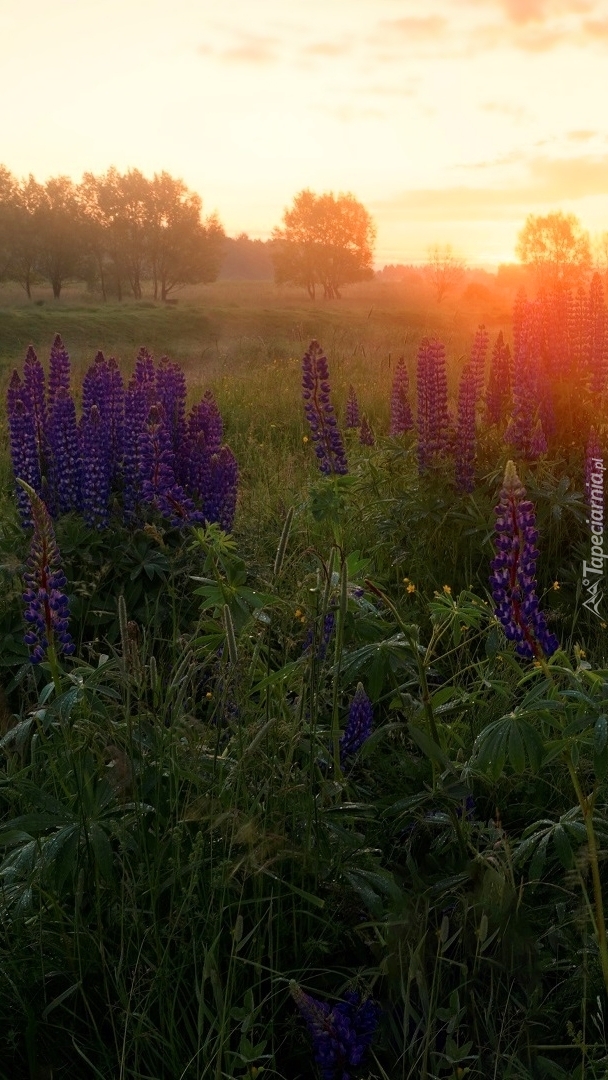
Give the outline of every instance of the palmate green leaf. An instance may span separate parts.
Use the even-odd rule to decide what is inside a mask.
[[[522,774],[528,766],[533,773],[538,772],[543,757],[544,745],[541,735],[519,712],[513,712],[493,722],[480,733],[474,745],[473,757],[474,763],[479,770],[495,780],[502,774],[507,760],[515,773]]]

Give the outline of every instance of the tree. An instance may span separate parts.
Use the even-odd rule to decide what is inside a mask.
[[[219,271],[224,241],[224,231],[216,216],[212,215],[203,221],[201,217],[202,203],[198,194],[190,192],[182,181],[163,172],[155,175],[151,184],[148,211],[148,251],[154,286],[154,298],[157,299],[159,291],[161,300],[166,300],[172,290],[188,284],[205,283],[216,280]]]
[[[276,282],[300,285],[306,288],[310,297],[314,299],[317,285],[322,285],[325,299],[339,298],[341,286],[373,277],[372,252],[375,236],[375,227],[367,210],[349,193],[336,196],[331,192],[319,196],[307,189],[295,196],[292,207],[283,213],[284,226],[273,230],[273,258]]]
[[[427,276],[434,290],[437,303],[441,303],[449,291],[453,290],[458,284],[464,275],[465,267],[465,262],[454,253],[451,245],[447,244],[442,247],[437,244],[428,248],[428,261],[424,269]]]
[[[31,286],[37,278],[37,268],[40,249],[40,241],[38,225],[40,208],[44,197],[44,189],[30,173],[27,181],[22,181],[17,189],[12,230],[12,250],[9,273],[10,278],[20,284],[24,289],[28,298],[31,299]]]
[[[81,206],[76,185],[67,177],[50,178],[44,186],[34,216],[39,242],[37,266],[41,273],[51,284],[54,298],[59,299],[63,285],[67,280],[82,277],[82,259],[84,251]]]
[[[13,254],[14,232],[18,187],[17,182],[10,172],[4,166],[0,164],[0,282],[8,278]]]
[[[576,216],[558,211],[545,216],[530,214],[518,237],[516,253],[523,264],[536,272],[538,286],[551,289],[578,285],[591,266],[591,254],[589,234],[581,226]]]

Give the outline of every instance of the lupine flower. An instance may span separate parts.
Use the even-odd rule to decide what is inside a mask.
[[[49,512],[43,501],[29,486],[26,493],[30,501],[34,529],[24,579],[27,587],[22,599],[26,605],[24,617],[29,627],[23,641],[30,647],[30,658],[33,664],[43,661],[49,648],[53,648],[57,655],[74,653],[74,646],[68,630],[69,616],[69,603],[64,591],[67,582],[60,564],[60,557]]]
[[[535,460],[542,455],[547,453],[547,443],[541,419],[539,418],[535,426],[530,444],[530,457]]]
[[[360,444],[364,445],[373,446],[375,442],[374,436],[366,414],[363,414],[360,425],[359,440]]]
[[[169,360],[168,356],[162,356],[156,374],[156,399],[163,407],[165,424],[170,435],[174,451],[176,455],[185,438],[186,426],[185,421],[186,383],[184,374],[179,365]]]
[[[527,304],[521,315],[521,322],[518,333],[513,370],[513,411],[510,423],[505,434],[505,440],[525,456],[529,456],[534,424],[534,419],[538,404],[538,384],[539,346],[537,328],[535,321],[536,310],[532,304]]]
[[[139,453],[141,468],[141,496],[142,502],[154,508],[174,526],[179,527],[192,523],[204,521],[202,513],[196,510],[193,502],[176,480],[174,466],[174,454],[170,436],[165,424],[162,406],[152,405],[144,431],[140,434]]]
[[[129,382],[125,395],[125,422],[123,442],[123,475],[124,479],[123,496],[124,515],[127,521],[131,520],[136,516],[138,503],[141,499],[141,488],[142,482],[140,452],[140,440],[144,430],[149,411],[145,390],[133,377]]]
[[[82,511],[85,522],[91,527],[102,529],[108,526],[109,515],[110,484],[112,471],[111,444],[107,436],[107,430],[102,422],[99,407],[93,403],[89,409],[83,412],[80,426],[82,445]]]
[[[105,360],[103,353],[98,352],[92,365],[85,374],[83,381],[82,404],[83,416],[94,404],[98,409],[104,436],[108,444],[108,454],[111,476],[113,480],[117,479],[122,470],[124,419],[124,399],[125,395],[123,379],[115,359]]]
[[[502,330],[498,336],[492,351],[491,363],[486,396],[486,406],[489,423],[499,424],[511,400],[512,367],[509,346],[504,342]]]
[[[182,483],[190,489],[194,495],[202,499],[210,484],[211,466],[211,456],[221,449],[223,434],[223,421],[212,391],[207,391],[201,401],[191,409],[187,424],[187,433],[177,453],[178,473]]]
[[[345,424],[346,428],[358,428],[360,424],[360,415],[357,397],[353,385],[350,384],[345,414]]]
[[[323,1080],[352,1080],[353,1075],[351,1071],[360,1065],[367,1049],[371,1043],[378,1024],[379,1008],[371,998],[362,1000],[357,991],[346,991],[343,1000],[331,1005],[327,1002],[318,1000],[305,993],[293,980],[290,984],[290,992],[311,1034],[315,1061],[320,1069]]]
[[[548,631],[544,614],[540,611],[536,591],[535,570],[539,553],[536,547],[538,533],[535,527],[535,511],[532,502],[526,499],[526,491],[519,478],[514,463],[510,460],[506,466],[499,504],[495,507],[497,536],[495,541],[496,555],[491,564],[492,571],[490,583],[496,607],[496,614],[502,625],[507,638],[515,642],[517,654],[529,658],[549,657],[558,647],[558,639]]]
[[[323,628],[316,655],[317,660],[322,661],[325,659],[327,652],[335,627],[335,615],[332,610],[325,615],[323,622]],[[313,643],[315,634],[313,627],[309,627],[301,650],[304,655],[311,647]]]
[[[144,394],[149,407],[155,402],[156,396],[156,372],[153,358],[146,348],[142,346],[139,351],[136,358],[135,370],[132,379],[133,384],[139,388]]]
[[[58,387],[48,421],[48,441],[51,458],[50,476],[52,509],[61,514],[81,508],[82,475],[82,450],[74,403],[67,388],[61,383]]]
[[[327,475],[335,474],[344,475],[349,471],[343,442],[338,427],[334,408],[331,402],[329,376],[327,359],[317,341],[313,340],[303,358],[302,365],[302,382],[305,413],[309,424],[320,471]]]
[[[414,425],[409,399],[409,381],[407,369],[404,358],[400,357],[396,367],[391,392],[391,417],[389,434],[393,437],[397,437],[408,431],[413,429]]]
[[[605,390],[608,377],[608,319],[601,278],[599,274],[595,273],[592,278],[589,291],[588,307],[589,325],[589,365],[591,369],[591,389],[594,394],[601,393]]]
[[[373,707],[364,689],[362,683],[358,683],[356,690],[350,705],[347,723],[340,741],[340,760],[343,768],[349,757],[356,754],[371,734],[373,721]]]
[[[203,511],[205,521],[210,523],[217,522],[225,532],[230,532],[232,528],[236,509],[238,485],[238,464],[232,452],[228,446],[223,446],[211,455],[209,466],[209,482],[203,498]]]
[[[485,368],[489,337],[484,325],[480,325],[475,333],[471,353],[470,363],[473,374],[474,387],[476,400],[478,400],[482,393],[484,385]]]
[[[455,453],[456,465],[456,485],[458,490],[464,492],[472,492],[474,488],[474,469],[476,446],[475,412],[477,393],[476,373],[471,364],[467,364],[462,373],[459,389],[458,404],[458,412]]]
[[[25,393],[23,384],[18,372],[14,371],[9,384],[7,402],[11,457],[14,477],[25,481],[37,494],[41,493],[41,482],[40,463],[36,448],[36,429],[33,415],[24,402]],[[27,528],[32,525],[31,506],[29,498],[21,486],[17,485],[16,493],[18,506],[23,527]]]
[[[450,419],[447,401],[447,379],[445,363],[445,348],[442,342],[437,339],[424,339],[421,343],[418,354],[418,405],[417,418],[418,440],[418,465],[421,473],[427,469],[437,455],[444,454],[449,442]]]
[[[47,413],[46,400],[45,377],[43,368],[32,347],[30,345],[26,355],[23,372],[23,379],[24,403],[32,416],[35,431],[36,445],[41,475],[45,473],[45,460],[47,451],[46,438]]]
[[[48,399],[47,404],[48,414],[50,418],[59,389],[63,387],[68,393],[70,389],[70,358],[58,333],[53,342],[50,354],[49,365]]]

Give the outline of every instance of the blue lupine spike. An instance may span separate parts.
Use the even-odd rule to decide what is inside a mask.
[[[349,429],[359,428],[360,423],[360,414],[357,396],[352,383],[349,387],[349,389],[345,413],[345,427]]]
[[[536,589],[535,571],[539,552],[535,546],[539,536],[535,526],[535,510],[532,502],[526,499],[526,491],[519,478],[514,463],[509,460],[506,467],[498,504],[495,508],[496,522],[495,557],[492,561],[490,583],[497,616],[503,627],[507,639],[514,641],[519,655],[529,658],[541,658],[551,656],[559,646],[557,638],[548,631],[544,614],[540,611]]]
[[[404,357],[400,357],[395,370],[391,394],[391,416],[389,433],[393,438],[413,429],[414,423],[409,398],[409,379]]]
[[[308,995],[293,979],[289,985],[290,992],[311,1034],[315,1061],[320,1069],[323,1080],[352,1080],[353,1074],[350,1070],[355,1069],[360,1065],[378,1026],[379,1008],[371,998],[363,999],[357,991],[346,991],[343,999],[332,1005]]]
[[[340,757],[342,768],[348,759],[356,754],[371,734],[373,722],[373,707],[364,689],[362,683],[358,683],[356,690],[350,705],[347,723],[340,740]]]
[[[477,391],[476,374],[472,365],[468,364],[463,370],[460,383],[458,401],[458,412],[455,454],[455,464],[456,486],[459,491],[470,493],[474,488],[474,469],[476,449],[476,437],[475,414]]]
[[[305,414],[309,424],[320,471],[326,475],[344,475],[349,471],[342,437],[339,431],[334,408],[331,402],[328,363],[319,343],[313,339],[302,361],[302,386]]]

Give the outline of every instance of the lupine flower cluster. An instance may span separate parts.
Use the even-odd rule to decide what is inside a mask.
[[[345,428],[352,429],[358,428],[361,422],[359,406],[357,396],[353,385],[350,384],[345,413]]]
[[[60,562],[60,555],[55,537],[51,518],[43,500],[27,485],[23,490],[30,504],[33,533],[24,579],[26,584],[23,600],[25,604],[24,618],[28,626],[23,642],[29,647],[32,664],[41,662],[50,648],[54,649],[56,656],[74,653],[74,645],[68,630],[69,618],[69,604],[64,590],[67,583]]]
[[[480,325],[477,330],[474,337],[471,353],[470,363],[473,375],[473,379],[476,401],[480,398],[484,387],[485,367],[489,341],[489,337],[484,325]]]
[[[488,420],[492,424],[499,424],[510,406],[512,386],[512,368],[510,348],[504,341],[502,330],[496,340],[492,352],[488,382],[485,400]]]
[[[370,425],[366,414],[363,414],[361,421],[359,432],[359,441],[361,445],[373,446],[375,443],[374,435]]]
[[[523,657],[540,659],[551,656],[558,647],[558,640],[547,628],[545,615],[540,611],[536,591],[535,570],[539,553],[536,547],[538,535],[535,525],[535,511],[532,502],[526,499],[526,491],[519,478],[514,463],[509,461],[506,467],[499,502],[495,509],[496,521],[496,555],[491,564],[492,571],[490,582],[496,613],[507,638],[516,643],[516,651]]]
[[[371,998],[364,999],[355,991],[346,991],[343,1000],[331,1005],[304,992],[293,980],[290,984],[290,991],[307,1026],[312,1038],[315,1061],[320,1068],[322,1080],[353,1080],[353,1069],[357,1069],[373,1039],[379,1021],[379,1008]]]
[[[407,369],[404,358],[400,357],[396,367],[392,385],[390,409],[390,436],[397,437],[413,429],[414,425],[409,399],[409,381]]]
[[[302,388],[305,414],[309,424],[319,469],[325,475],[345,475],[349,470],[343,441],[338,426],[334,407],[332,403],[327,359],[317,341],[313,339],[302,361]]]
[[[13,472],[42,497],[52,517],[72,511],[80,512],[89,526],[100,530],[108,527],[111,511],[125,522],[136,524],[152,509],[175,527],[217,521],[226,532],[231,529],[236,506],[239,469],[231,449],[223,443],[223,422],[210,391],[186,416],[186,382],[181,368],[164,356],[158,365],[143,347],[137,357],[134,374],[126,386],[115,360],[98,353],[83,380],[81,416],[78,420],[70,385],[70,360],[58,335],[51,350],[48,383],[33,349],[28,350],[22,379],[15,370],[8,387],[7,404]],[[24,528],[32,525],[30,501],[18,485],[17,498]]]
[[[359,751],[372,732],[373,718],[373,707],[364,689],[362,683],[358,683],[356,690],[350,705],[347,723],[340,740],[340,759],[342,767]]]
[[[463,492],[472,492],[474,488],[474,469],[476,450],[476,436],[475,419],[478,382],[478,375],[470,362],[463,370],[459,387],[455,461],[456,469],[456,488]]]
[[[418,466],[421,473],[425,471],[439,455],[443,455],[448,448],[450,439],[450,415],[448,409],[447,380],[445,361],[445,346],[437,339],[423,339],[418,352],[417,375],[418,406],[417,411],[418,446]]]

